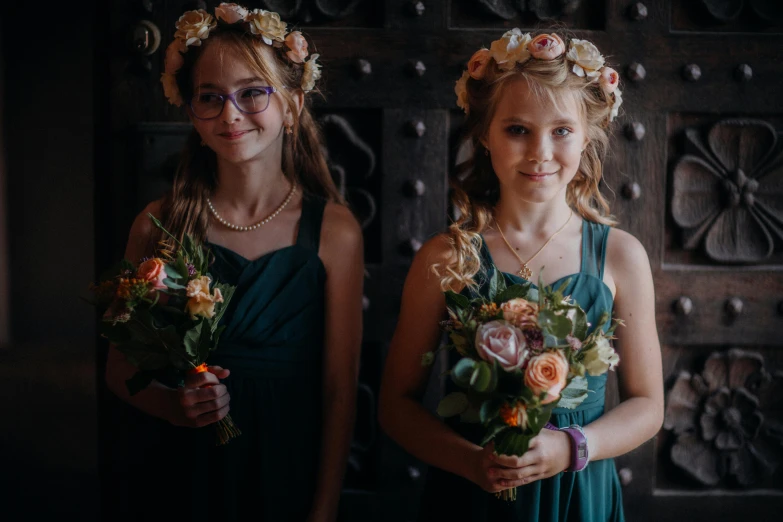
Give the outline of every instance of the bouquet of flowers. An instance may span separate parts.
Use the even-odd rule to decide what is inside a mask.
[[[125,258],[96,284],[90,285],[94,296],[92,302],[104,313],[99,328],[100,334],[114,344],[139,371],[125,382],[129,393],[134,395],[149,385],[152,380],[173,381],[182,386],[186,373],[197,373],[208,371],[205,361],[210,352],[216,349],[220,335],[225,326],[218,326],[236,287],[213,281],[208,273],[209,251],[185,234],[182,243],[167,231],[157,219],[150,214],[153,223],[173,240],[177,247],[175,251],[161,251],[162,257],[146,258],[137,266]],[[228,414],[217,423],[217,442],[220,446],[241,433]]]
[[[479,296],[472,298],[449,291],[445,292],[449,318],[440,325],[448,335],[448,342],[440,349],[455,349],[462,357],[449,372],[452,380],[466,391],[450,393],[438,405],[438,414],[443,417],[459,415],[462,422],[480,422],[487,428],[481,446],[494,440],[497,454],[521,456],[527,451],[530,441],[547,425],[554,407],[575,408],[588,396],[586,374],[598,376],[615,367],[620,360],[609,341],[620,322],[615,319],[606,333],[602,329],[610,319],[610,314],[605,312],[591,333],[585,312],[572,300],[562,294],[568,280],[556,289],[545,287],[540,278],[538,290],[529,283],[507,286],[500,272],[496,271],[489,283],[489,299]],[[516,499],[516,487],[498,494],[501,499],[510,500]],[[435,353],[424,354],[423,365],[433,364]]]

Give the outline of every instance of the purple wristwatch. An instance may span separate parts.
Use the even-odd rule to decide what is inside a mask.
[[[583,470],[587,465],[589,458],[587,440],[582,427],[576,424],[574,424],[568,427],[560,428],[559,430],[568,433],[571,444],[571,465],[564,471],[573,472],[577,472]],[[548,422],[545,426],[546,429],[557,430],[559,429],[553,425]]]

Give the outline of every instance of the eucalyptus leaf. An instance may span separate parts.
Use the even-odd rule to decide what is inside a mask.
[[[533,435],[536,435],[540,432],[551,417],[551,413],[555,406],[555,402],[550,404],[544,405],[537,409],[533,409],[529,410],[528,423],[528,428]]]
[[[480,419],[482,423],[486,425],[498,417],[500,409],[505,400],[501,399],[490,399],[483,402],[479,410]]]
[[[437,408],[438,415],[445,418],[461,414],[463,412],[468,408],[469,404],[466,394],[461,392],[454,392],[445,396],[440,402]]]
[[[565,389],[562,390],[560,399],[558,403],[558,407],[573,409],[580,405],[588,396],[588,383],[586,378],[582,377],[574,377]]]
[[[170,264],[164,264],[164,270],[169,279],[175,279],[173,280],[185,278],[188,276],[180,273],[175,267]]]
[[[467,388],[470,384],[473,373],[477,362],[469,358],[461,358],[451,370],[451,379],[459,386]]]
[[[169,278],[165,278],[163,281],[167,288],[174,290],[185,290],[187,287],[180,284],[174,281],[173,279]]]
[[[480,393],[485,393],[489,388],[492,377],[492,370],[488,363],[481,361],[476,366],[470,380],[470,385],[473,390]]]

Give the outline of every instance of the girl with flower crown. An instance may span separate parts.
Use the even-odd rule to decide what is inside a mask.
[[[106,372],[108,386],[118,396],[156,420],[146,427],[155,430],[133,463],[139,474],[128,478],[131,502],[125,515],[134,520],[163,519],[185,516],[191,520],[335,521],[352,432],[362,321],[363,244],[360,228],[335,187],[325,161],[319,132],[306,103],[320,76],[317,54],[310,54],[308,42],[299,31],[290,32],[276,13],[225,3],[216,8],[214,16],[203,10],[185,12],[177,23],[173,43],[168,47],[162,81],[169,102],[184,107],[193,125],[170,195],[149,205],[133,223],[125,256],[132,261],[149,255],[161,239],[146,214],[152,213],[175,235],[189,234],[209,247],[215,259],[209,270],[220,281],[237,287],[223,319],[224,329],[217,351],[209,357],[210,371],[190,376],[182,389],[158,381],[131,398],[123,384],[136,371],[116,349],[110,349]],[[242,434],[224,446],[215,446],[213,425],[229,412]]]
[[[627,453],[655,435],[663,421],[661,353],[655,323],[654,292],[649,261],[642,245],[632,235],[617,229],[599,188],[609,142],[608,129],[621,103],[617,72],[606,66],[598,49],[586,40],[572,39],[567,43],[556,34],[533,36],[514,29],[473,56],[456,88],[458,104],[467,114],[464,131],[474,152],[454,176],[452,202],[458,216],[447,232],[428,241],[416,255],[405,284],[399,321],[387,358],[380,397],[380,421],[386,432],[410,453],[431,465],[420,509],[419,520],[482,521],[624,521],[619,480],[612,458]],[[481,448],[482,425],[443,422],[432,415],[419,403],[430,373],[421,364],[422,356],[440,341],[439,321],[445,318],[444,290],[487,296],[489,281],[499,271],[508,284],[537,281],[540,274],[548,286],[567,283],[564,291],[582,307],[592,325],[607,311],[626,324],[617,330],[622,404],[604,414],[605,376],[587,377],[590,394],[576,409],[555,408],[550,421],[555,429],[543,429],[522,457],[495,454],[492,443]],[[508,501],[491,494],[517,487],[516,500]]]

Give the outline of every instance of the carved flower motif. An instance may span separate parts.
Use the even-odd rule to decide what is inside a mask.
[[[772,161],[778,141],[775,129],[763,120],[724,120],[714,124],[707,134],[705,143],[695,128],[686,128],[686,154],[677,161],[673,173],[672,213],[674,220],[683,230],[683,244],[686,249],[695,249],[703,238],[707,255],[714,260],[724,262],[759,262],[773,254],[775,240],[783,240],[783,163],[780,156]]]
[[[700,374],[681,373],[669,393],[666,407],[664,429],[671,430],[677,439],[671,449],[671,461],[704,485],[715,486],[729,478],[742,486],[754,484],[764,477],[772,475],[783,458],[783,415],[779,405],[783,397],[783,371],[770,376],[765,369],[763,357],[759,353],[737,349],[714,353],[707,360]]]

